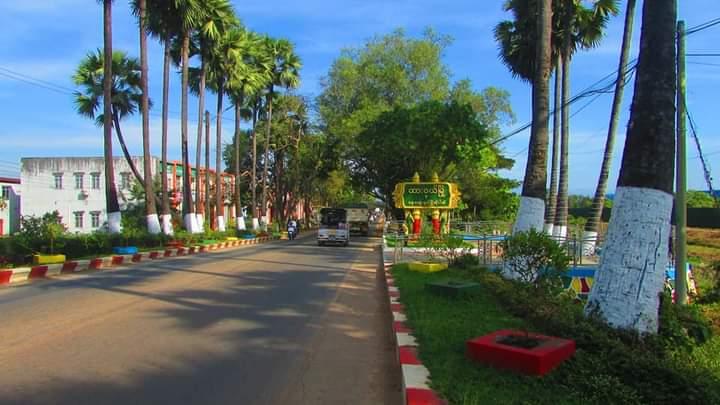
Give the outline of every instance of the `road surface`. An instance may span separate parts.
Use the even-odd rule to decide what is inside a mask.
[[[395,362],[387,311],[376,283],[377,255],[372,251],[371,240],[355,238],[350,247],[317,247],[312,237],[306,236],[291,242],[283,241],[84,274],[0,289],[0,382],[0,404],[393,404],[401,402],[399,370]]]

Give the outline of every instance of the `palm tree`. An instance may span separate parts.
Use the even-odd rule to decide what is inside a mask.
[[[136,112],[141,104],[142,95],[141,84],[141,69],[139,61],[134,58],[129,58],[125,52],[115,51],[112,57],[111,69],[113,73],[110,89],[111,97],[111,117],[117,137],[127,163],[138,182],[145,188],[144,181],[131,157],[123,137],[120,125],[120,120]],[[104,114],[96,115],[100,100],[104,95],[104,52],[99,49],[94,53],[89,53],[81,62],[73,78],[76,84],[84,88],[84,92],[76,92],[76,103],[79,113],[90,118],[96,118],[97,125],[102,125],[104,118]]]
[[[500,45],[500,57],[514,76],[532,82],[532,94],[533,116],[527,162],[518,214],[513,231],[518,232],[534,229],[539,230],[543,229],[547,175],[547,157],[549,110],[549,81],[554,51],[556,47],[553,35],[552,0],[539,0],[531,1],[509,0],[504,8],[513,13],[514,20],[501,22],[495,29],[495,36]]]
[[[592,205],[592,210],[584,229],[583,242],[583,254],[589,254],[594,251],[598,234],[598,227],[602,214],[604,203],[615,140],[615,135],[619,120],[620,109],[624,91],[628,59],[632,39],[633,23],[636,0],[628,0],[626,7],[622,44],[619,65],[618,69],[607,137],[600,173]]]
[[[269,79],[268,61],[261,47],[261,37],[252,32],[248,31],[244,46],[246,50],[242,52],[245,68],[237,71],[236,79],[229,84],[228,92],[235,109],[235,165],[234,170],[236,178],[235,189],[235,208],[237,229],[244,230],[245,225],[240,198],[240,143],[239,139],[240,133],[240,120],[253,118],[253,162],[255,162],[256,145],[254,134],[255,117],[254,104],[256,98],[252,96],[258,94],[267,86]],[[253,179],[252,183],[253,191],[253,207],[255,203],[255,183]],[[255,176],[255,168],[253,168],[253,176]],[[254,207],[253,216],[255,211]]]
[[[299,57],[294,53],[292,44],[288,41],[284,39],[274,39],[267,36],[264,41],[265,50],[269,54],[270,60],[270,71],[271,79],[268,84],[266,97],[267,113],[267,123],[264,154],[264,165],[262,185],[262,204],[261,208],[262,216],[266,225],[268,221],[266,209],[267,209],[267,187],[268,165],[269,150],[271,134],[272,118],[272,105],[275,88],[275,86],[279,86],[287,88],[296,88],[299,84],[299,71],[301,64]]]
[[[565,238],[567,231],[568,200],[569,119],[570,79],[570,66],[573,55],[579,49],[588,49],[598,45],[610,16],[617,14],[617,0],[599,0],[593,3],[592,8],[585,8],[580,0],[561,0],[556,8],[559,35],[563,38],[560,52],[562,60],[561,66],[562,72],[562,112],[561,145],[558,193],[553,234],[560,238]]]
[[[170,67],[172,62],[171,51],[171,44],[181,30],[179,26],[180,22],[174,2],[170,0],[153,0],[147,6],[147,19],[146,24],[148,32],[159,39],[163,46],[163,77],[162,100],[162,118],[161,141],[162,145],[160,174],[161,178],[161,222],[163,234],[173,235],[173,228],[171,220],[169,197],[167,165],[168,159],[168,129],[169,107]],[[140,8],[138,3],[134,8]]]
[[[146,208],[147,228],[149,233],[158,235],[161,231],[154,195],[152,177],[152,165],[150,149],[149,106],[148,68],[147,49],[147,13],[146,0],[135,0],[132,5],[137,4],[137,14],[139,25],[140,58],[141,64],[141,103],[142,125],[144,176],[145,182],[144,187],[146,199]]]
[[[256,133],[257,122],[263,108],[263,97],[261,92],[257,92],[252,95],[248,101],[250,106],[252,118],[251,134],[252,140],[252,163],[251,184],[252,212],[252,218],[253,230],[257,230],[259,226],[257,196],[257,131]]]
[[[218,230],[225,231],[224,205],[222,193],[221,163],[222,151],[222,127],[223,101],[227,84],[236,82],[247,68],[242,57],[244,53],[248,52],[248,34],[246,30],[238,27],[225,32],[218,40],[213,49],[210,58],[211,67],[208,73],[211,79],[212,86],[217,95],[216,124],[216,221]]]
[[[558,171],[558,161],[560,133],[561,93],[561,86],[562,74],[560,56],[555,57],[556,63],[554,69],[555,73],[553,97],[554,98],[553,117],[553,127],[550,186],[546,204],[545,219],[545,233],[549,235],[553,234],[556,207],[557,203]]]
[[[112,145],[111,97],[112,65],[111,61],[112,55],[112,0],[103,0],[103,25],[104,29],[103,33],[104,41],[103,88],[103,104],[104,152],[105,180],[105,191],[108,228],[110,233],[121,233],[121,217],[114,177],[114,170]]]
[[[197,202],[196,213],[202,212],[202,202],[200,198],[200,172],[199,174],[202,145],[203,121],[206,80],[206,73],[207,61],[214,45],[214,43],[224,31],[238,24],[238,20],[235,14],[232,6],[228,0],[206,0],[204,6],[203,20],[200,21],[200,26],[195,35],[195,41],[197,46],[201,64],[198,74],[199,78],[197,91],[198,97],[198,117],[196,151],[196,166],[197,174],[195,178],[195,187]],[[202,216],[198,213],[198,222],[202,224]]]
[[[659,295],[664,285],[673,198],[675,139],[676,54],[675,50],[676,0],[644,1],[640,44],[634,94],[620,172],[607,237],[585,312],[598,314],[614,327],[632,329],[642,333],[657,333],[658,327]]]

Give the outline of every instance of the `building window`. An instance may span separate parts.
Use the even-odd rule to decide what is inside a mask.
[[[121,173],[121,189],[130,189],[130,173],[126,172],[122,172],[124,173]]]
[[[76,211],[78,212],[74,212],[74,217],[75,227],[78,228],[83,228],[83,220],[84,212],[80,211]]]
[[[91,224],[93,228],[98,228],[100,225],[100,213],[99,211],[95,211],[90,213],[91,215]]]
[[[7,200],[9,200],[10,196],[10,190],[11,190],[10,186],[2,186],[2,199]]]
[[[84,187],[83,180],[84,174],[82,173],[76,173],[74,174],[75,182],[75,188],[78,189],[82,190]]]
[[[54,188],[57,189],[62,189],[62,180],[63,174],[61,173],[55,173],[53,174],[54,178]]]
[[[91,173],[92,184],[92,188],[95,189],[100,189],[100,173],[94,172],[96,173]]]

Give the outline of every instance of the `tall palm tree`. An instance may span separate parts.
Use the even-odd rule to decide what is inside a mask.
[[[271,79],[268,85],[266,97],[267,113],[267,122],[264,153],[264,165],[262,185],[262,202],[261,208],[262,216],[266,225],[268,221],[266,209],[267,209],[267,194],[268,162],[271,133],[272,119],[272,108],[273,98],[276,86],[287,88],[295,88],[300,84],[299,71],[301,67],[301,62],[298,56],[294,52],[292,44],[288,40],[282,39],[274,39],[267,36],[264,41],[264,47],[270,58],[270,69]]]
[[[554,10],[557,15],[557,28],[562,39],[562,44],[560,49],[562,76],[562,110],[561,145],[558,192],[553,234],[560,238],[564,238],[567,232],[568,198],[569,123],[570,119],[569,109],[570,89],[570,66],[573,55],[579,49],[588,49],[598,45],[602,37],[604,29],[611,15],[617,14],[617,0],[598,0],[594,2],[591,8],[584,7],[581,0],[560,0]]]
[[[621,166],[607,237],[585,312],[599,314],[613,327],[633,329],[642,333],[656,333],[658,329],[659,295],[664,285],[673,198],[673,188],[675,153],[675,106],[676,86],[675,53],[676,0],[644,1],[639,54],[632,106]]]
[[[154,194],[152,178],[152,165],[150,147],[149,110],[150,106],[149,101],[148,72],[147,41],[147,7],[146,0],[135,0],[132,5],[137,5],[137,11],[136,16],[138,17],[141,71],[141,103],[142,125],[144,176],[145,181],[144,188],[146,199],[146,207],[147,229],[150,234],[159,234],[161,231],[156,204],[154,200]]]
[[[553,113],[553,131],[552,142],[551,165],[550,186],[548,196],[546,201],[545,222],[545,232],[549,235],[553,234],[555,215],[557,200],[558,174],[558,163],[560,132],[561,96],[562,86],[561,88],[562,74],[560,56],[558,55],[555,60],[557,61],[554,68],[555,75],[553,96],[554,100]]]
[[[552,31],[552,0],[538,0],[537,17],[537,23],[538,31],[532,91],[533,95],[533,115],[527,164],[524,178],[520,205],[513,231],[519,232],[531,229],[542,230],[544,221],[544,210],[547,175],[547,154],[549,110],[549,77],[551,69],[552,57],[551,37]]]
[[[248,33],[244,28],[235,27],[224,33],[217,41],[210,57],[211,68],[207,75],[211,78],[213,88],[217,95],[216,124],[216,221],[218,230],[225,231],[224,204],[222,192],[221,162],[222,152],[222,129],[223,101],[228,83],[235,83],[247,68],[242,57],[244,53],[248,51]]]
[[[263,108],[263,96],[261,92],[256,92],[249,98],[248,102],[250,106],[252,121],[251,129],[252,147],[251,191],[252,205],[251,209],[253,230],[259,229],[259,223],[257,197],[257,134],[256,129],[258,120]]]
[[[618,125],[629,56],[632,39],[634,13],[636,0],[628,0],[626,7],[623,36],[619,63],[608,131],[600,173],[592,205],[592,210],[584,229],[583,242],[583,254],[590,254],[594,251],[598,234],[598,226],[601,219],[604,203],[615,140],[615,134]]]
[[[103,87],[103,104],[104,152],[105,180],[105,191],[108,228],[110,233],[121,233],[121,215],[118,202],[117,191],[114,179],[114,170],[112,146],[111,96],[112,72],[112,0],[103,0],[103,34],[104,42]]]
[[[162,145],[160,174],[161,178],[161,223],[163,234],[172,235],[173,231],[170,209],[168,183],[168,130],[169,108],[170,66],[172,62],[171,51],[171,44],[181,30],[176,8],[173,0],[152,0],[147,5],[147,17],[146,26],[149,34],[159,39],[163,46],[163,71],[161,141]],[[139,4],[133,7],[138,9]]]
[[[245,119],[253,119],[253,145],[256,145],[254,135],[255,113],[253,106],[257,97],[266,86],[269,81],[268,61],[261,47],[261,37],[249,30],[244,45],[245,49],[242,54],[244,69],[238,69],[236,79],[229,84],[228,92],[235,109],[235,165],[234,170],[236,178],[234,197],[237,229],[245,230],[245,220],[242,214],[242,205],[240,199],[240,132],[240,120]],[[255,158],[256,146],[253,150],[253,163]],[[252,187],[255,188],[255,182],[251,181]],[[256,171],[253,167],[253,177]],[[253,188],[253,197],[256,195]],[[255,205],[255,197],[252,204]],[[253,216],[255,211],[253,207]]]
[[[495,29],[495,36],[500,46],[500,57],[514,76],[529,81],[532,85],[532,112],[533,116],[528,153],[528,159],[524,178],[520,205],[513,232],[518,232],[534,229],[539,230],[543,229],[545,205],[545,197],[547,178],[547,159],[549,108],[549,80],[556,44],[553,35],[552,0],[535,0],[531,1],[509,0],[505,7],[507,11],[512,11],[514,20],[501,22]]]
[[[200,22],[200,26],[195,35],[195,41],[197,46],[201,64],[198,74],[199,78],[198,83],[198,117],[196,151],[196,166],[197,174],[195,178],[195,188],[197,203],[196,212],[198,221],[202,224],[202,216],[199,214],[202,210],[203,203],[199,197],[201,195],[200,188],[200,172],[199,174],[202,145],[203,123],[203,116],[205,109],[206,68],[208,59],[215,42],[224,31],[238,24],[238,20],[232,6],[228,0],[206,0],[204,6],[204,13]]]

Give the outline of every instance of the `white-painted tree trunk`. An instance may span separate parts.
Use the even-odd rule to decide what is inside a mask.
[[[554,225],[553,230],[552,236],[557,240],[562,241],[566,238],[567,234],[567,226],[561,225]]]
[[[544,230],[544,219],[545,203],[542,199],[530,197],[521,196],[520,200],[520,204],[516,220],[513,229],[513,233],[523,232],[532,229],[539,231]]]
[[[254,231],[257,231],[259,228],[259,219],[255,217],[253,218],[252,219],[252,226]]]
[[[545,204],[544,200],[536,198],[521,196],[519,208],[516,221],[513,227],[513,234],[521,232],[526,232],[533,229],[539,232],[544,232],[544,228]],[[511,266],[504,266],[501,273],[507,278],[514,279],[518,279],[520,276],[513,271]],[[522,258],[517,259],[522,261]]]
[[[173,229],[171,215],[169,214],[165,214],[161,216],[162,228],[162,230],[165,235],[169,236],[173,235]]]
[[[159,218],[157,214],[151,214],[146,217],[147,219],[147,227],[148,233],[153,234],[151,235],[156,235],[161,233],[161,228]]]
[[[191,233],[195,233],[196,231],[196,218],[194,214],[193,213],[189,213],[184,216],[183,220],[184,222],[184,226],[187,231]]]
[[[655,189],[632,187],[617,187],[613,210],[600,262],[585,310],[587,314],[596,311],[613,327],[633,329],[641,333],[657,333],[658,326],[659,295],[663,289],[668,257],[668,243],[673,195]]]
[[[595,252],[596,245],[598,233],[591,231],[584,231],[583,236],[582,244],[582,248],[583,256],[594,256]]]
[[[544,226],[544,231],[546,235],[552,236],[553,235],[554,225],[555,224],[549,223],[545,223]]]
[[[118,234],[122,232],[121,221],[121,212],[111,212],[107,214],[108,227],[109,233],[114,234]]]
[[[236,229],[239,230],[246,230],[245,220],[244,216],[240,216],[242,217],[236,217]]]
[[[204,231],[204,219],[203,214],[199,213],[196,213],[196,222],[200,230],[200,231]]]
[[[219,216],[218,215],[217,220],[218,231],[223,232],[227,231],[226,230],[226,226],[225,221],[223,216]]]

